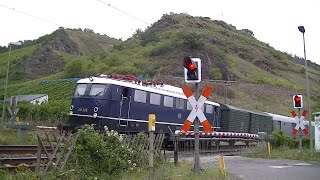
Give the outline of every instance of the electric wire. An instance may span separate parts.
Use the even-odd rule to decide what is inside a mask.
[[[31,14],[18,10],[14,8],[12,8],[2,4],[0,4],[0,6],[1,6],[3,7],[17,12],[28,16],[34,18],[38,19],[51,24],[55,25],[59,27],[63,27],[62,26],[56,23],[45,19],[40,17],[35,16]]]
[[[137,20],[144,23],[144,24],[149,25],[151,25],[145,21],[130,14],[116,7],[111,5],[112,4],[108,4],[101,0],[97,0],[97,1],[106,5],[124,14]]]

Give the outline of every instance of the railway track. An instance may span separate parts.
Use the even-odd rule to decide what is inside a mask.
[[[36,145],[0,145],[0,169],[4,169],[7,170],[12,171],[18,168],[27,168],[33,171],[35,170],[37,159],[37,150],[38,146]],[[48,161],[48,157],[44,157],[43,154],[45,154],[45,152],[42,148],[41,155],[42,153],[41,160],[42,163]],[[52,147],[48,145],[46,146],[45,147],[50,156],[53,151]]]
[[[37,145],[0,145],[0,156],[2,156],[4,154],[8,155],[9,154],[36,154],[37,152]],[[52,152],[52,150],[51,146],[47,145],[49,146],[45,146],[48,152]],[[43,149],[42,152],[44,152]]]

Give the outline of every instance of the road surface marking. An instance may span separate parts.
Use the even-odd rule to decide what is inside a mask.
[[[279,169],[293,167],[291,166],[270,166],[268,167]]]
[[[294,166],[308,166],[313,164],[303,163],[296,163],[298,164],[294,164]]]

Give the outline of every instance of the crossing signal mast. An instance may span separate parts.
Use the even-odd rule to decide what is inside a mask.
[[[186,84],[187,83],[197,83],[201,82],[201,59],[197,58],[196,58],[185,57],[183,60],[184,72],[184,76]]]
[[[196,98],[200,97],[199,96],[199,82],[201,82],[201,59],[197,58],[184,57],[183,61],[185,82],[188,83],[195,83],[196,89]],[[196,172],[200,172],[200,159],[199,140],[199,120],[196,116],[194,123],[195,142],[194,145],[194,169],[192,169]],[[198,104],[193,108],[197,111]],[[193,93],[188,93],[189,95]]]

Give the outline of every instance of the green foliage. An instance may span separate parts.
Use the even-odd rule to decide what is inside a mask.
[[[281,131],[275,131],[277,132],[273,132],[272,134],[274,138],[271,142],[272,147],[277,148],[284,146],[285,147],[289,147],[291,149],[298,148],[299,142],[297,138],[293,138],[286,135]],[[302,147],[305,148],[309,148],[309,144],[310,142],[308,138],[302,138]]]
[[[79,60],[74,60],[66,64],[65,69],[64,67],[65,76],[70,78],[71,77],[82,77],[94,75],[100,72],[97,65],[93,62],[89,60],[85,59],[77,59]]]
[[[5,128],[1,130],[0,131],[0,144],[5,145],[25,144],[35,144],[37,143],[37,139],[34,131],[28,131],[25,136],[19,139],[18,135],[15,129],[9,129]]]
[[[146,32],[144,33],[139,33],[138,36],[139,40],[140,38],[140,43],[143,47],[144,46],[151,42],[156,42],[160,41],[160,40],[159,36],[155,33],[151,32]]]
[[[38,179],[35,173],[31,171],[28,167],[23,166],[19,166],[14,175],[7,171],[0,169],[0,179],[3,180],[13,180],[11,179],[18,180],[38,180]]]
[[[201,36],[194,32],[184,31],[182,31],[178,33],[178,39],[181,39],[182,43],[182,46],[186,48],[194,49],[198,49],[198,50],[203,48],[204,47],[204,43],[201,39]]]
[[[94,130],[93,126],[85,125],[79,131],[79,137],[77,141],[75,146],[74,153],[68,167],[76,169],[78,176],[85,179],[89,179],[98,175],[102,175],[105,177],[111,177],[118,174],[123,171],[131,171],[139,167],[146,165],[146,152],[138,148],[136,144],[129,144],[125,141],[124,137],[120,135],[114,131],[106,131],[105,134],[100,134]]]
[[[165,41],[163,42],[159,42],[150,52],[150,56],[157,56],[165,54],[171,52],[174,47],[173,46],[170,41]]]
[[[137,73],[135,74],[146,75],[150,77],[154,77],[156,74],[157,70],[156,66],[153,62],[146,60],[137,60],[138,61],[134,62],[134,65],[133,66],[137,69]]]
[[[22,120],[29,121],[29,120],[34,121],[45,121],[49,122],[56,123],[56,121],[61,121],[66,122],[66,121],[68,117],[68,111],[70,104],[69,102],[61,100],[58,100],[54,101],[48,101],[47,103],[43,103],[39,105],[38,104],[34,105],[27,102],[19,102],[18,105],[19,110],[18,115]]]
[[[155,172],[154,179],[159,180],[194,180],[215,179],[224,179],[220,174],[218,168],[214,167],[212,167],[212,164],[205,164],[201,167],[205,170],[203,172],[197,173],[191,171],[193,165],[186,161],[184,161],[180,162],[176,167],[174,164],[167,161],[164,161],[160,164],[155,164]],[[124,172],[115,179],[124,180],[136,180],[147,179],[149,178],[149,174],[148,169],[143,169],[140,171],[128,172]],[[226,178],[229,179],[229,177]]]
[[[32,45],[34,46],[29,46],[21,49],[11,50],[10,64],[10,68],[11,70],[9,75],[10,79],[11,80],[16,79],[19,74],[15,75],[11,75],[11,72],[15,72],[16,71],[12,71],[21,61],[27,57],[31,56],[38,48],[40,46],[36,45]],[[6,77],[6,73],[8,60],[8,52],[3,52],[5,53],[0,53],[0,78],[4,78]]]
[[[211,68],[209,69],[210,75],[209,73],[210,77],[211,78],[217,80],[221,80],[222,78],[222,73],[221,73],[219,68],[217,67],[213,68]]]
[[[298,146],[298,142],[297,140],[290,137],[286,135],[281,131],[276,131],[278,132],[273,132],[272,134],[274,138],[271,142],[272,147],[276,147],[275,148],[283,146],[287,146],[291,148],[297,148]]]
[[[18,81],[22,79],[23,79],[26,74],[24,71],[20,70],[16,71],[10,74],[10,75],[9,79],[13,81]]]
[[[241,153],[242,156],[258,158],[263,158],[280,159],[278,158],[285,159],[297,160],[308,161],[320,161],[320,152],[316,152],[315,150],[303,149],[302,151],[296,148],[294,149],[290,148],[286,146],[282,146],[276,148],[274,147],[273,146],[269,157],[268,152],[264,152],[258,151],[253,150]]]

